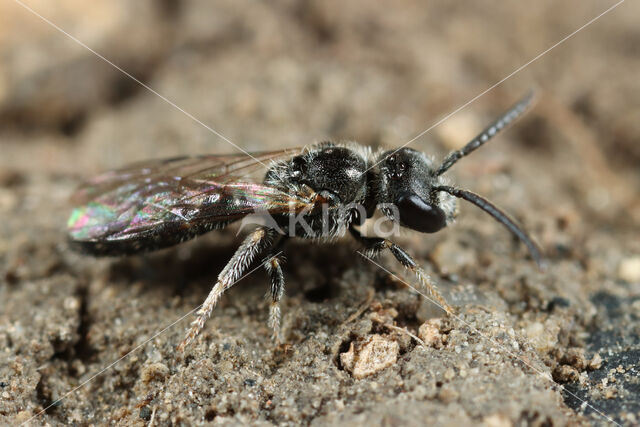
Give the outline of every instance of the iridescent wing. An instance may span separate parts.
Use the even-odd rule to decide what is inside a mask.
[[[261,183],[270,163],[301,153],[301,149],[295,149],[251,154],[209,155],[147,161],[100,175],[89,181],[76,193],[72,200],[82,204],[74,210],[68,221],[68,229],[71,242],[85,251],[98,255],[112,255],[130,253],[170,246],[256,212],[267,212],[271,214],[301,211],[312,203],[308,194],[289,194]]]

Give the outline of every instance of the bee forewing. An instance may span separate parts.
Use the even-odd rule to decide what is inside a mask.
[[[73,212],[68,221],[68,229],[71,240],[81,242],[100,242],[133,240],[164,232],[178,233],[182,230],[189,235],[195,235],[257,211],[284,212],[290,209],[301,210],[310,203],[306,195],[289,194],[261,183],[266,171],[262,163],[278,161],[295,155],[300,150],[282,150],[271,152],[255,153],[252,157],[241,154],[186,157],[142,162],[123,169],[105,173],[92,179],[78,191],[74,199],[84,201]]]

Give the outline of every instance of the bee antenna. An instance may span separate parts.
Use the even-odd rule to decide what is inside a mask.
[[[466,156],[494,137],[499,132],[505,128],[523,114],[532,103],[534,96],[534,91],[529,91],[525,96],[505,112],[502,116],[492,123],[462,148],[452,152],[447,156],[441,165],[434,173],[435,176],[440,176],[454,165],[457,161]]]
[[[545,268],[545,263],[539,247],[519,225],[505,213],[486,199],[481,196],[469,191],[447,186],[440,186],[433,188],[437,191],[445,192],[454,196],[465,200],[475,205],[486,212],[503,225],[527,247],[532,257],[540,268]]]

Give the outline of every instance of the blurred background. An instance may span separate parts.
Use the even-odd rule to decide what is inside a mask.
[[[384,5],[378,2],[325,0],[295,1],[102,0],[6,1],[0,3],[0,267],[3,275],[0,300],[13,301],[12,309],[0,307],[3,324],[12,325],[44,309],[27,298],[46,288],[84,301],[73,317],[81,326],[91,306],[107,324],[112,315],[99,309],[124,302],[86,285],[95,275],[89,259],[69,256],[63,245],[69,195],[82,178],[138,160],[178,155],[233,152],[237,150],[207,126],[247,151],[295,147],[325,140],[354,140],[373,147],[397,147],[409,141],[615,4],[611,1],[581,0],[522,2],[479,0],[472,2],[427,2],[404,0]],[[500,282],[502,262],[526,264],[524,249],[512,244],[499,226],[470,206],[463,206],[459,227],[447,235],[408,237],[405,242],[421,259],[430,259],[444,275],[456,274],[499,294],[517,329],[527,330],[527,322],[540,321],[542,307],[558,295],[574,310],[563,314],[563,324],[572,323],[573,338],[538,350],[546,358],[556,346],[581,349],[590,357],[612,342],[585,338],[598,330],[603,336],[616,335],[640,357],[637,323],[640,297],[640,58],[640,3],[628,0],[426,133],[409,145],[439,158],[464,144],[506,108],[532,88],[538,93],[537,103],[527,115],[489,145],[458,164],[452,173],[460,185],[489,197],[527,225],[551,259],[553,267],[537,296],[522,296],[531,289]],[[37,366],[57,354],[67,354],[58,363],[75,363],[78,342],[94,351],[83,363],[97,367],[110,358],[84,337],[90,328],[71,324],[71,335],[51,341],[45,321],[32,328],[30,340],[44,340],[53,350],[34,359]],[[38,380],[20,389],[22,405],[5,402],[5,415],[36,407],[65,389],[67,378],[56,387]],[[557,353],[546,366],[570,366],[554,378],[574,384],[581,397],[593,397],[593,389],[578,380],[582,371]],[[619,421],[639,410],[620,388],[614,400],[603,400]],[[167,321],[198,302],[206,293],[206,285],[186,301],[168,308]],[[205,283],[216,275],[204,254],[198,267],[210,275],[197,278]],[[104,275],[122,283],[148,280],[148,276]],[[74,37],[131,76],[118,70],[70,38]],[[45,281],[66,274],[65,286]],[[164,325],[161,320],[151,319],[148,330]],[[96,413],[112,417],[113,406]],[[155,93],[135,82],[132,76],[149,86]],[[58,26],[67,36],[35,14]],[[108,271],[104,260],[97,271]]]

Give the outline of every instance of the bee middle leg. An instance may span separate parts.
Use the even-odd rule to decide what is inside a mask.
[[[349,230],[353,237],[365,247],[365,256],[372,258],[380,254],[384,250],[389,250],[400,264],[414,273],[422,287],[434,298],[443,310],[450,314],[454,313],[454,309],[450,306],[438,290],[436,285],[427,274],[407,252],[391,241],[387,239],[376,237],[368,237],[364,236],[356,229],[352,227]]]
[[[270,292],[271,304],[270,304],[268,325],[272,330],[272,339],[277,343],[281,343],[280,323],[281,317],[280,302],[284,293],[284,275],[281,267],[284,261],[284,257],[282,249],[288,239],[285,235],[274,245],[263,263],[263,266],[267,273],[271,281]]]
[[[270,295],[271,300],[268,325],[272,330],[272,338],[277,343],[281,343],[280,322],[281,317],[280,302],[284,293],[284,275],[281,266],[283,260],[282,253],[280,252],[266,259],[263,265],[269,276],[271,281]]]

